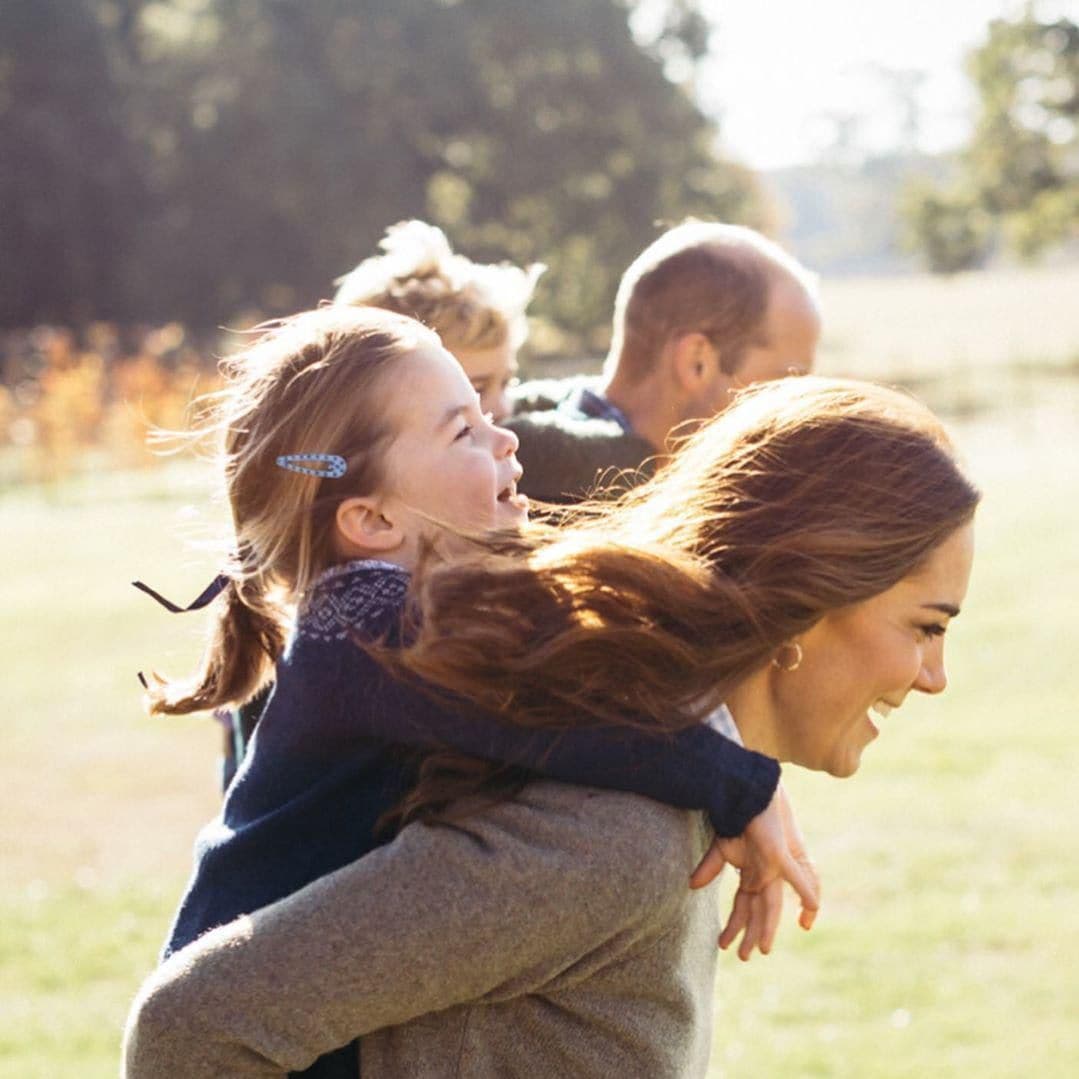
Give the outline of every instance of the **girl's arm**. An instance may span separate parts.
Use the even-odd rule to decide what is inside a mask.
[[[688,899],[684,877],[707,843],[699,818],[639,799],[550,784],[532,784],[513,800],[488,808],[450,826],[408,825],[390,844],[266,908],[206,934],[165,962],[142,987],[130,1013],[125,1041],[126,1079],[278,1076],[307,1067],[318,1056],[365,1034],[461,1004],[500,1001],[565,988],[575,980],[582,959],[598,971],[651,949],[684,914]],[[702,977],[711,980],[709,959],[694,952],[684,962],[704,964]]]
[[[447,748],[469,755],[520,766],[557,780],[641,794],[676,807],[704,810],[718,836],[728,839],[743,834],[750,822],[769,806],[777,790],[780,768],[774,759],[742,748],[705,724],[670,733],[648,732],[629,727],[589,726],[559,730],[522,728],[466,705],[458,709],[439,703],[419,688],[391,676],[358,646],[353,646],[346,670],[334,682],[342,688],[341,713],[355,734],[426,750]]]
[[[782,882],[792,885],[801,900],[803,928],[811,928],[819,905],[819,883],[787,799],[778,796],[780,767],[774,759],[743,748],[705,723],[676,732],[653,733],[630,727],[586,726],[555,731],[519,727],[474,708],[460,711],[439,703],[416,686],[390,676],[364,649],[354,645],[342,660],[357,669],[335,680],[345,694],[340,704],[358,734],[425,749],[450,748],[463,753],[525,767],[556,780],[641,794],[672,806],[706,811],[718,839],[693,875],[693,887],[703,887],[718,875],[729,856],[721,841],[739,836],[744,840],[738,865],[743,871],[734,911],[723,938],[725,948],[742,932],[739,956],[747,960],[755,947],[770,952],[782,908]]]

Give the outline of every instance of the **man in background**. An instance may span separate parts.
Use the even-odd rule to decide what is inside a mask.
[[[612,342],[601,377],[529,382],[515,392],[515,414],[506,423],[521,439],[518,456],[525,470],[520,489],[532,497],[555,503],[581,499],[602,478],[627,469],[642,479],[654,470],[656,459],[669,452],[676,437],[725,408],[733,392],[752,383],[812,371],[821,328],[815,276],[777,245],[750,228],[690,220],[667,231],[640,254],[622,276],[615,303]]]

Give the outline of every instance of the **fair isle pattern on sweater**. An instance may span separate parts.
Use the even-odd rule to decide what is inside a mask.
[[[409,575],[401,567],[379,560],[357,560],[330,569],[320,575],[307,593],[300,609],[296,630],[297,636],[326,642],[345,639],[354,631],[354,627],[382,623],[385,615],[399,610],[409,584]]]

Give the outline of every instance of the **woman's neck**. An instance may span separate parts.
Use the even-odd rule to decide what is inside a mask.
[[[725,702],[732,715],[745,747],[780,760],[785,760],[777,713],[771,690],[771,669],[766,666],[749,676],[727,694]]]

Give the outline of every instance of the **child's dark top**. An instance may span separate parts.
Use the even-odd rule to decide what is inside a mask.
[[[558,780],[636,792],[679,807],[705,809],[718,835],[738,836],[772,798],[780,770],[775,761],[737,746],[704,724],[670,736],[650,735],[630,728],[588,727],[560,731],[520,729],[477,711],[456,711],[388,674],[354,639],[393,637],[410,581],[404,570],[386,563],[362,561],[331,569],[316,582],[300,609],[295,630],[276,671],[276,683],[219,817],[202,831],[196,845],[195,869],[164,950],[169,954],[210,929],[295,892],[317,878],[355,860],[393,836],[376,833],[376,822],[402,799],[415,780],[415,757],[401,749],[449,749],[528,768]],[[347,1070],[310,1070],[309,1075],[356,1075],[356,1053],[344,1053]]]

